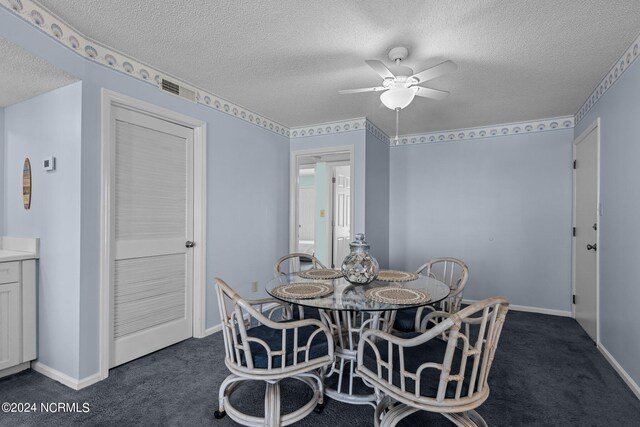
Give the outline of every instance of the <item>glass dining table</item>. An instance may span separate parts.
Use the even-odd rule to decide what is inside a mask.
[[[308,278],[300,276],[304,273],[293,273],[275,277],[266,284],[266,292],[276,299],[305,308],[318,309],[322,321],[329,326],[334,337],[336,359],[325,375],[325,394],[333,399],[352,404],[369,404],[375,407],[377,398],[373,389],[360,378],[355,371],[359,338],[366,329],[374,328],[390,331],[397,311],[436,304],[449,296],[450,289],[446,284],[434,278],[418,274],[414,280],[399,282],[393,282],[376,280],[366,285],[354,285],[342,277],[330,279]],[[399,288],[405,293],[422,295],[422,300],[403,304],[384,302],[371,296],[381,291],[395,291]],[[299,298],[294,294],[281,292],[284,288],[292,288],[285,285],[304,285],[297,287],[307,288],[310,293],[303,298]],[[319,296],[309,297],[317,290]]]

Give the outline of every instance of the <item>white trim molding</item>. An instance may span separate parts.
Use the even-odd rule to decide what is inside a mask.
[[[205,332],[205,337],[213,334],[222,330],[222,324],[219,324],[215,325],[206,329]]]
[[[134,58],[87,37],[41,5],[31,0],[0,0],[0,5],[13,12],[18,16],[82,57],[107,67],[161,88],[162,79],[165,78],[194,91],[196,102],[284,136],[289,136],[289,129],[285,126],[229,101],[170,74],[135,59]]]
[[[418,134],[402,135],[398,138],[398,143],[391,146],[397,146],[465,140],[486,138],[500,136],[522,134],[566,129],[570,129],[574,127],[574,118],[571,116],[563,116],[559,117],[530,121],[491,125],[481,127],[460,129]]]
[[[41,362],[36,361],[31,363],[31,368],[35,371],[66,386],[76,390],[80,390],[98,382],[103,379],[100,373],[97,373],[82,379],[76,379],[72,377],[46,365]]]
[[[551,315],[563,317],[572,317],[572,312],[568,310],[561,310],[544,308],[538,307],[528,306],[509,304],[509,309],[515,311],[534,313],[541,314]],[[472,304],[479,301],[477,300],[467,299],[463,299],[462,302],[464,304]]]
[[[576,114],[576,124],[580,122],[602,96],[622,75],[638,57],[640,53],[640,34],[611,68],[611,69],[596,87],[591,94],[583,104]]]
[[[355,131],[359,130],[363,130],[367,128],[367,119],[363,117],[338,121],[311,125],[298,127],[293,127],[289,129],[289,136],[291,139],[304,137],[338,133]]]
[[[112,324],[111,302],[113,242],[112,233],[113,229],[111,207],[113,195],[112,176],[113,147],[111,141],[112,107],[121,106],[182,125],[194,131],[194,190],[193,194],[194,202],[194,239],[196,243],[193,250],[193,337],[200,338],[206,336],[206,206],[206,152],[207,130],[205,122],[102,88],[102,126],[101,137],[102,151],[101,194],[101,224],[100,319],[100,379],[108,378],[110,351],[110,340]]]
[[[334,146],[323,148],[315,148],[290,151],[290,181],[289,191],[290,195],[289,220],[289,253],[298,252],[297,243],[298,231],[297,233],[298,217],[297,201],[298,195],[298,181],[297,177],[299,162],[299,157],[314,155],[321,155],[342,152],[349,153],[350,178],[352,195],[350,199],[351,224],[355,224],[355,199],[354,195],[355,189],[355,145],[346,145],[342,146]]]
[[[609,351],[605,348],[601,342],[599,342],[597,347],[601,353],[609,363],[616,371],[639,400],[640,398],[640,387],[617,361]]]

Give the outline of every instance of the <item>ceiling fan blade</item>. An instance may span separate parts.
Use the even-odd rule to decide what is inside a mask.
[[[361,88],[357,89],[341,90],[337,92],[340,94],[349,94],[367,92],[373,92],[382,91],[386,89],[388,89],[387,88],[380,86],[381,87],[377,87]]]
[[[366,60],[365,62],[384,79],[388,78],[392,79],[396,77],[394,75],[381,61],[377,60]]]
[[[435,66],[425,70],[414,75],[411,77],[418,79],[418,84],[435,78],[440,76],[457,70],[458,66],[454,62],[447,60]]]
[[[416,95],[419,96],[439,100],[446,98],[449,94],[449,92],[423,87],[419,87],[413,86],[412,89],[416,89]]]

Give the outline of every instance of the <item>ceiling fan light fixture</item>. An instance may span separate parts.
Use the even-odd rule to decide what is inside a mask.
[[[399,87],[401,88],[393,88],[382,93],[380,97],[381,102],[388,108],[392,110],[403,109],[411,103],[415,96],[415,89],[410,88]]]

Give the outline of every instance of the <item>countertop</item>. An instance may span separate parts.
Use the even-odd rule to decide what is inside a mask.
[[[4,249],[0,249],[0,262],[18,261],[20,260],[33,259],[37,258],[36,253],[11,250]]]

